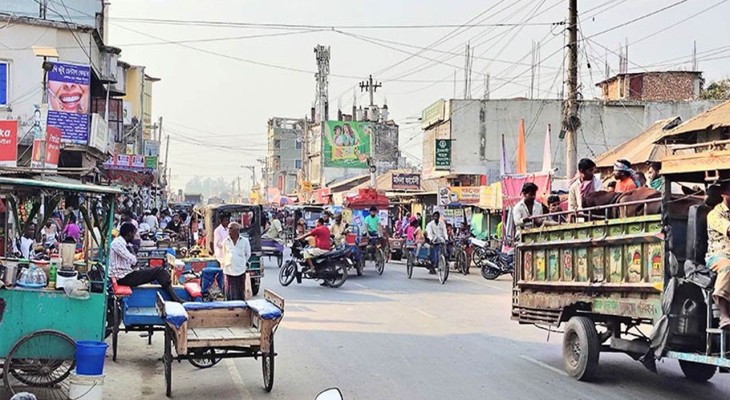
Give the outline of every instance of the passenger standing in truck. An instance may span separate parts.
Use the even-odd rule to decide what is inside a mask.
[[[713,300],[718,306],[720,313],[720,328],[725,330],[730,329],[730,182],[723,182],[720,189],[720,193],[722,197],[722,202],[715,206],[713,210],[707,215],[708,235],[708,249],[706,257],[706,265],[717,273],[713,295]]]
[[[513,218],[516,229],[516,239],[521,238],[521,229],[531,224],[539,225],[541,221],[535,218],[536,217],[543,214],[543,205],[536,201],[536,194],[538,189],[537,185],[531,182],[528,182],[523,185],[521,192],[522,198],[514,207],[513,212]]]

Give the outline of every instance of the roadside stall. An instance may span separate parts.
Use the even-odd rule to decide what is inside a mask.
[[[116,195],[122,192],[117,188],[92,185],[66,179],[57,181],[0,177],[0,198],[8,209],[1,224],[8,227],[1,244],[5,254],[0,271],[0,354],[4,387],[8,396],[23,391],[32,392],[42,399],[67,398],[69,388],[67,380],[76,367],[75,354],[77,341],[102,341],[106,335],[107,296],[105,290],[107,282],[108,258]],[[34,243],[40,229],[61,206],[66,214],[77,211],[81,216],[83,252],[61,251],[61,257],[50,255]],[[25,258],[12,258],[19,253]]]

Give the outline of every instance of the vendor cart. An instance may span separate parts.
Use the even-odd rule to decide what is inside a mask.
[[[157,307],[160,318],[164,319],[166,324],[163,359],[166,388],[166,395],[170,398],[172,391],[172,365],[174,360],[198,360],[195,362],[213,364],[225,358],[261,358],[264,384],[264,388],[268,393],[272,390],[274,382],[274,363],[276,354],[274,350],[274,335],[283,316],[284,308],[284,299],[270,290],[265,290],[264,299],[244,301],[228,301],[201,303],[183,303],[166,302],[159,295]]]
[[[0,200],[7,205],[8,210],[6,223],[12,227],[2,244],[4,250],[13,249],[13,242],[23,232],[31,232],[44,224],[61,203],[67,211],[78,210],[83,217],[78,222],[84,226],[84,268],[80,267],[78,262],[71,266],[62,264],[62,268],[74,268],[79,277],[90,283],[88,290],[74,290],[71,297],[64,292],[39,285],[33,287],[23,280],[25,287],[6,279],[4,288],[0,288],[0,358],[5,394],[2,398],[7,398],[18,392],[31,392],[41,399],[66,399],[68,395],[67,377],[74,371],[76,342],[81,340],[100,341],[105,337],[107,302],[105,291],[107,277],[109,247],[113,222],[115,196],[121,193],[120,189],[87,184],[42,180],[0,177]],[[1,260],[4,265],[14,267],[18,263],[8,257]],[[79,288],[75,279],[65,284]],[[96,229],[101,233],[97,236],[89,233]]]
[[[386,254],[390,254],[388,237],[370,236],[365,225],[365,219],[369,213],[370,207],[374,206],[378,208],[383,230],[387,235],[387,227],[389,222],[388,211],[388,199],[383,193],[373,189],[360,189],[356,195],[348,196],[344,199],[343,219],[349,226],[348,230],[356,235],[355,249],[356,253],[354,257],[358,262],[357,267],[358,276],[361,274],[367,260],[373,261],[375,268],[379,275],[383,275],[386,259]]]

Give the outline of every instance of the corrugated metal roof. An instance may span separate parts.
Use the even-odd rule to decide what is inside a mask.
[[[661,137],[666,134],[668,130],[678,125],[681,121],[681,117],[674,117],[657,121],[644,131],[635,137],[625,142],[602,154],[595,160],[596,164],[599,168],[606,167],[611,167],[617,160],[622,159],[628,160],[633,164],[640,164],[649,161],[660,161],[667,154],[666,145],[654,143]]]
[[[690,137],[682,138],[682,136],[725,127],[730,127],[730,101],[726,101],[688,120],[656,140],[664,142],[668,139],[672,141],[687,139],[691,139]]]

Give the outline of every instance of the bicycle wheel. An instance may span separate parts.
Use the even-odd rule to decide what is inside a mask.
[[[382,249],[376,249],[375,254],[375,264],[376,270],[380,276],[381,275],[382,275],[384,271],[385,263],[385,255]]]
[[[444,284],[448,278],[449,272],[448,262],[447,262],[446,258],[443,253],[439,255],[437,270],[440,284]]]
[[[31,392],[39,398],[48,399],[67,399],[69,390],[68,382],[64,382],[76,366],[75,359],[76,344],[72,339],[63,333],[53,330],[40,330],[24,337],[14,344],[4,362],[4,380],[5,386],[13,394],[23,391]],[[19,382],[10,382],[11,376]]]
[[[466,252],[462,249],[460,248],[455,251],[456,269],[459,271],[463,274],[466,275],[468,274],[468,269],[469,267],[467,261],[467,257]]]

